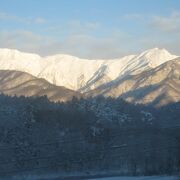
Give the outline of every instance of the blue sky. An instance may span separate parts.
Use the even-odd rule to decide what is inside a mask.
[[[149,1],[145,0],[4,0],[6,1],[0,0],[0,48],[13,48],[28,52],[37,53],[43,56],[60,53],[69,54],[85,58],[112,58],[124,56],[124,55],[137,53],[147,49],[156,47],[165,48],[174,53],[180,55],[180,0],[153,0]]]

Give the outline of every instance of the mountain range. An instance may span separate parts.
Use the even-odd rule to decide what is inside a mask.
[[[173,102],[180,101],[180,57],[171,54],[165,49],[154,48],[154,49],[147,50],[137,55],[131,55],[121,58],[106,60],[98,59],[100,60],[81,59],[76,57],[63,54],[45,57],[34,54],[19,52],[21,51],[10,49],[0,49],[0,92],[10,95],[40,96],[47,95],[50,100],[57,101],[65,101],[69,100],[74,96],[81,97],[79,96],[88,97],[102,95],[107,97],[110,96],[114,98],[121,97],[133,103],[152,103],[158,106]]]

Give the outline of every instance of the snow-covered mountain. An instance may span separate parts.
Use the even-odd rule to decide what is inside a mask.
[[[123,78],[128,75],[135,75],[147,70],[154,68],[164,63],[177,57],[177,56],[170,54],[167,50],[163,49],[154,48],[141,53],[137,55],[131,55],[121,58],[106,60],[94,60],[82,59],[75,57],[67,55],[57,55],[45,57],[41,57],[35,54],[24,53],[17,50],[7,49],[0,49],[0,70],[13,70],[25,72],[29,73],[34,76],[38,78],[42,78],[55,85],[59,86],[63,86],[70,89],[82,92],[87,92],[96,88],[102,85],[113,81],[119,79]]]
[[[180,94],[179,90],[180,86],[180,79],[179,75],[180,69],[179,65],[180,63],[180,57],[170,54],[167,50],[163,49],[154,48],[141,53],[137,55],[131,55],[121,58],[106,60],[94,60],[82,59],[67,55],[57,55],[45,57],[41,57],[35,54],[24,53],[17,50],[7,49],[0,49],[0,91],[7,94],[26,95],[26,96],[33,95],[47,95],[52,100],[56,101],[62,99],[69,99],[73,96],[79,96],[80,94],[74,92],[77,91],[83,93],[85,97],[101,95],[115,97],[115,98],[120,96],[129,101],[137,103],[137,102],[144,103],[154,102],[158,105],[166,104],[170,102],[175,102],[180,100]],[[6,86],[13,86],[9,90]]]
[[[121,79],[108,83],[86,93],[86,96],[93,96],[102,95],[108,97],[110,96],[116,98],[120,96],[128,101],[136,103],[152,103],[157,106],[165,105],[172,102],[176,102],[180,101],[180,58],[176,58],[176,59],[171,60],[162,64],[157,67],[140,73],[135,75],[128,75]]]

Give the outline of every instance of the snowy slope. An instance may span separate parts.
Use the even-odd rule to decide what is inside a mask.
[[[27,53],[24,53],[17,50],[7,49],[0,49],[0,69],[3,70],[19,70],[25,72],[29,72],[37,77],[43,66],[42,59],[39,55]]]
[[[91,179],[94,180],[177,180],[180,178],[173,176],[146,176],[142,177],[115,177],[101,178]]]
[[[136,103],[145,103],[145,104],[154,102],[152,103],[155,105],[163,105],[167,104],[171,102],[176,102],[180,101],[180,58],[177,58],[166,62],[162,64],[157,67],[142,72],[138,74],[134,75],[125,76],[125,78],[119,79],[113,82],[108,83],[86,93],[84,94],[87,96],[93,97],[99,95],[103,95],[103,96],[116,98],[120,96],[128,101]]]
[[[121,78],[127,75],[134,75],[144,71],[158,66],[165,62],[173,59],[178,57],[170,54],[167,50],[163,49],[154,48],[146,51],[138,55],[132,55],[117,59],[109,60],[92,60],[82,59],[75,57],[67,55],[57,55],[45,57],[40,57],[39,55],[20,52],[20,51],[9,49],[0,49],[0,70],[15,70],[20,71],[27,72],[39,78],[43,78],[51,83],[55,85],[62,86],[69,88],[69,89],[78,90],[82,92],[86,92],[90,90],[90,89],[94,89],[101,85],[116,79]]]

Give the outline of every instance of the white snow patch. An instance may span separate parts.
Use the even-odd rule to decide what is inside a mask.
[[[93,180],[179,180],[179,178],[174,176],[144,176],[140,177],[114,177],[102,178],[90,179]]]

